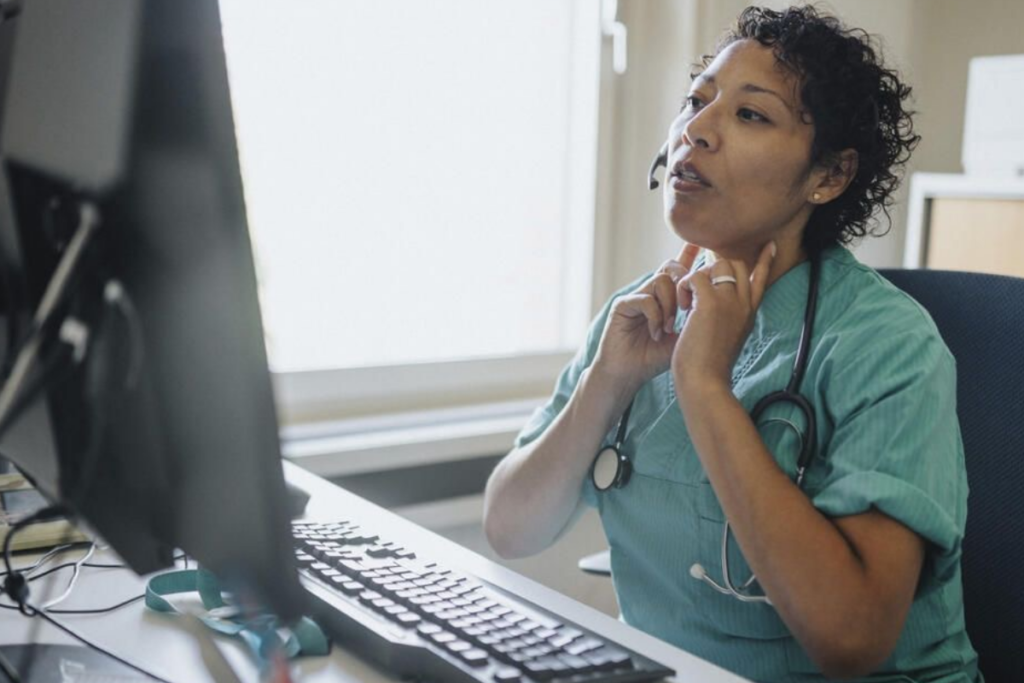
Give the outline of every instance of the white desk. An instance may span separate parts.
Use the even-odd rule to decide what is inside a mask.
[[[547,609],[671,667],[679,672],[674,680],[707,683],[741,683],[745,680],[534,582],[294,466],[286,465],[287,478],[312,493],[306,517],[324,520],[352,519],[426,556],[436,557],[452,568],[469,573],[541,605]],[[229,662],[239,681],[257,681],[256,671],[244,647],[234,640],[220,637],[211,640],[203,629],[187,630],[182,620],[149,611],[140,602],[106,615],[54,615],[58,620],[101,645],[169,680],[185,683],[219,683],[235,680],[220,657]],[[123,569],[85,569],[74,594],[60,607],[78,609],[107,606],[143,592],[144,580]],[[294,680],[309,683],[393,680],[336,644],[329,657],[297,659]],[[29,620],[10,610],[0,612],[0,644],[29,642],[72,643],[76,641],[39,619]],[[52,584],[45,578],[33,583],[33,600],[38,604],[63,591],[68,572],[62,572]]]

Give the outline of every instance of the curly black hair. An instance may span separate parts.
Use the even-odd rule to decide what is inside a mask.
[[[760,7],[748,7],[739,15],[736,25],[723,35],[713,55],[703,55],[699,70],[706,69],[717,54],[736,41],[752,39],[773,50],[776,60],[800,79],[802,105],[815,130],[811,150],[812,165],[833,165],[842,150],[853,149],[858,153],[858,170],[845,192],[831,202],[816,207],[804,232],[803,245],[811,254],[836,244],[849,244],[869,234],[880,235],[888,232],[893,195],[901,180],[902,168],[921,138],[913,130],[913,111],[903,108],[912,91],[894,71],[884,67],[876,39],[861,29],[847,29],[838,18],[822,13],[812,6],[797,6],[777,11]],[[879,209],[885,214],[887,226],[880,230],[876,214]]]

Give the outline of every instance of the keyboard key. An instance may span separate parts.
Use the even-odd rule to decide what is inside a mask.
[[[458,653],[459,657],[464,661],[472,666],[483,666],[487,664],[489,658],[488,654],[484,650],[477,648],[473,648]]]
[[[566,635],[562,634],[554,637],[548,640],[552,647],[556,649],[560,649],[573,642],[578,636],[574,637],[570,635]]]
[[[468,613],[461,609],[453,609],[437,613],[438,617],[446,621],[458,619],[469,616]]]
[[[564,650],[567,654],[578,656],[596,649],[602,647],[603,643],[593,638],[584,638],[573,643],[565,647]]]
[[[553,651],[551,647],[545,646],[541,647],[529,647],[523,650],[521,653],[530,659],[534,659],[546,656]]]
[[[407,626],[411,626],[422,622],[422,617],[413,612],[407,611],[397,615],[397,621],[401,624]]]
[[[527,674],[536,680],[541,681],[549,680],[555,676],[556,672],[551,665],[555,660],[540,660],[536,661],[529,661],[524,664],[524,668]]]
[[[626,653],[606,647],[600,649],[585,653],[581,656],[588,662],[598,670],[605,671],[621,668],[630,663],[630,657]]]
[[[559,661],[566,665],[574,674],[583,674],[594,670],[594,667],[588,661],[581,657],[562,654],[557,657]]]
[[[414,606],[417,607],[433,604],[435,604],[438,602],[437,598],[427,595],[423,596],[415,597],[408,599],[408,602]]]
[[[346,560],[341,563],[341,569],[351,574],[361,574],[367,569],[360,561],[354,560]]]
[[[462,652],[471,649],[472,645],[468,642],[463,640],[454,640],[448,643],[444,646],[450,651],[456,653]]]
[[[435,642],[439,644],[444,644],[452,642],[458,639],[454,634],[446,631],[441,631],[430,635],[430,638]]]
[[[497,670],[494,674],[493,680],[497,683],[519,683],[522,679],[522,675],[519,670],[511,668],[503,668]]]

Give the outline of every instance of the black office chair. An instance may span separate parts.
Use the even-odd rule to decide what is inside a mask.
[[[957,405],[965,451],[970,493],[962,565],[967,632],[979,654],[979,663],[988,683],[1018,682],[1024,674],[1024,542],[1024,428],[1024,279],[984,274],[947,271],[891,269],[880,273],[927,308],[957,362]],[[580,559],[579,568],[592,573],[610,574],[609,553],[605,551]]]
[[[967,632],[979,654],[979,665],[988,683],[1018,682],[1024,674],[1024,546],[1024,346],[1024,279],[986,274],[922,270],[882,270],[884,276],[927,308],[956,360],[958,380],[957,405],[965,451],[970,494],[962,563]]]

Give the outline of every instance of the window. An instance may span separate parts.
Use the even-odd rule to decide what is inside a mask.
[[[590,313],[600,40],[600,6],[587,0],[478,3],[471,0],[363,0],[296,0],[283,11],[280,3],[220,0],[239,152],[258,273],[268,352],[288,413],[312,415],[292,404],[305,401],[329,412],[410,407],[436,393],[502,395],[504,388],[542,374],[545,384],[581,341]]]

